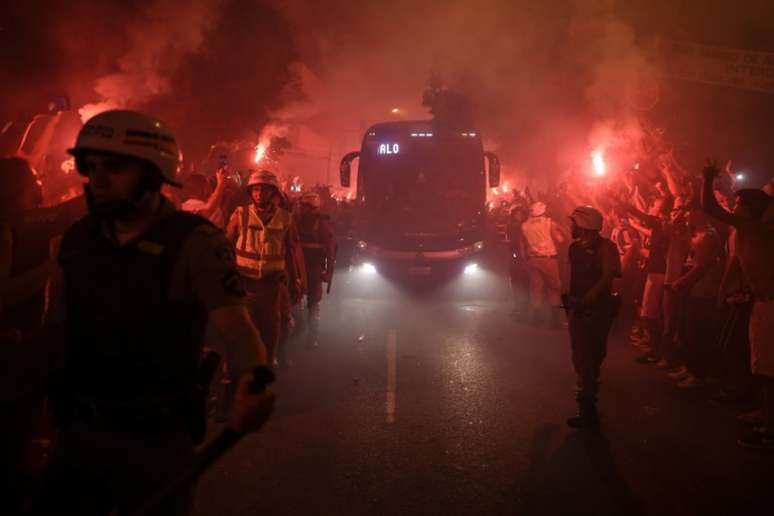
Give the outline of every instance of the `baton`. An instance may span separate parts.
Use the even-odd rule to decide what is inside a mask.
[[[238,443],[245,435],[227,427],[219,435],[196,454],[193,465],[160,490],[136,511],[131,516],[144,516],[159,508],[165,502],[195,481],[213,464],[221,458]],[[253,371],[253,378],[250,385],[250,393],[255,394],[265,391],[268,385],[274,381],[275,377],[271,370],[262,366],[258,366]]]

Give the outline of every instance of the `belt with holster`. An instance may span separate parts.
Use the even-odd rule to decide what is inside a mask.
[[[82,396],[77,396],[71,400],[70,415],[69,421],[63,421],[65,428],[71,423],[77,421],[85,423],[90,427],[109,432],[125,432],[146,437],[186,428],[185,415],[185,397],[181,395],[176,399],[158,403],[128,402],[122,402],[110,400],[100,400]]]
[[[63,375],[54,378],[49,388],[49,398],[56,426],[61,429],[66,429],[76,420],[98,429],[110,432],[126,432],[145,437],[173,431],[185,430],[189,433],[194,444],[200,444],[205,439],[207,419],[207,405],[210,383],[220,363],[220,356],[213,351],[205,356],[193,381],[193,387],[179,392],[160,393],[147,397],[125,400],[100,399],[77,392]]]

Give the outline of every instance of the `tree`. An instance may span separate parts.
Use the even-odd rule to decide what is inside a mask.
[[[473,105],[469,98],[462,93],[448,88],[436,74],[432,74],[429,80],[427,88],[423,94],[423,106],[427,107],[435,120],[444,125],[468,129],[474,126]]]

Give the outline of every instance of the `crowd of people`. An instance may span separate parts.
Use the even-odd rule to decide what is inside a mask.
[[[289,199],[273,171],[253,171],[243,184],[228,183],[226,168],[212,174],[178,177],[179,151],[172,132],[158,119],[133,111],[108,111],[87,121],[71,151],[79,174],[85,178],[85,195],[51,207],[42,207],[41,182],[23,158],[1,158],[0,169],[4,185],[0,219],[0,338],[2,342],[2,443],[2,505],[12,514],[25,509],[31,514],[109,514],[114,507],[122,513],[136,511],[186,469],[197,466],[195,446],[204,442],[210,398],[208,391],[220,355],[225,365],[224,420],[231,437],[259,428],[270,415],[274,397],[266,387],[281,366],[291,364],[285,353],[295,318],[305,322],[306,345],[316,348],[319,313],[324,283],[331,283],[337,248],[327,216],[322,215],[320,194],[310,191]],[[56,445],[39,486],[29,486],[31,440],[35,436],[56,437]],[[173,493],[142,514],[186,514],[190,508],[191,488]]]
[[[0,166],[4,188],[0,193],[0,338],[3,354],[2,412],[9,424],[2,426],[3,499],[20,511],[29,489],[21,472],[47,402],[60,438],[43,490],[41,514],[59,507],[87,507],[83,514],[133,510],[194,459],[194,446],[203,440],[202,394],[211,378],[199,370],[206,346],[224,356],[234,410],[224,418],[241,433],[260,426],[270,415],[273,396],[256,382],[291,364],[287,351],[292,334],[303,335],[309,348],[318,347],[318,328],[324,285],[331,283],[338,252],[334,232],[345,235],[352,223],[352,211],[322,187],[290,197],[274,172],[259,169],[234,182],[228,169],[177,177],[179,153],[172,133],[157,119],[129,111],[109,111],[86,123],[72,151],[77,171],[86,179],[85,196],[44,209],[39,181],[23,158],[1,158]],[[738,443],[749,448],[774,449],[774,181],[759,189],[736,187],[732,170],[710,162],[700,174],[688,172],[666,151],[605,181],[565,179],[544,195],[520,190],[496,210],[505,220],[516,315],[532,325],[564,326],[566,310],[579,384],[579,415],[567,423],[580,428],[595,422],[598,379],[609,328],[618,313],[617,329],[630,338],[636,363],[652,367],[681,390],[707,387],[715,399],[756,404],[756,410],[738,416],[753,430]],[[187,513],[191,494],[180,493],[157,509],[165,514]],[[136,453],[137,463],[121,465],[117,457]],[[95,495],[94,484],[102,487],[104,498]]]
[[[511,261],[511,280],[516,304],[514,313],[532,324],[542,324],[550,313],[550,324],[558,327],[559,291],[567,281],[567,215],[572,206],[591,205],[604,215],[603,235],[613,241],[618,249],[622,270],[615,287],[622,305],[616,328],[628,332],[637,363],[651,366],[679,389],[703,389],[716,400],[739,403],[739,420],[751,426],[750,434],[738,441],[742,447],[774,449],[774,284],[774,179],[761,188],[739,188],[729,163],[724,167],[710,162],[701,173],[691,173],[680,166],[669,151],[651,158],[652,169],[647,176],[638,164],[611,180],[594,179],[561,184],[548,194],[533,196],[528,189],[514,192],[507,213],[507,231]],[[742,411],[751,405],[756,408],[750,412]]]

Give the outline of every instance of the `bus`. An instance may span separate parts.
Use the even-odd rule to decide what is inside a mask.
[[[480,132],[472,128],[449,128],[432,121],[397,121],[375,124],[365,132],[360,151],[349,153],[342,158],[340,166],[340,182],[343,187],[351,187],[351,166],[354,159],[359,159],[354,199],[355,204],[353,236],[356,243],[354,263],[380,273],[416,276],[433,276],[439,274],[468,272],[477,268],[484,245],[487,188],[497,188],[500,178],[500,162],[495,154],[484,151]]]

